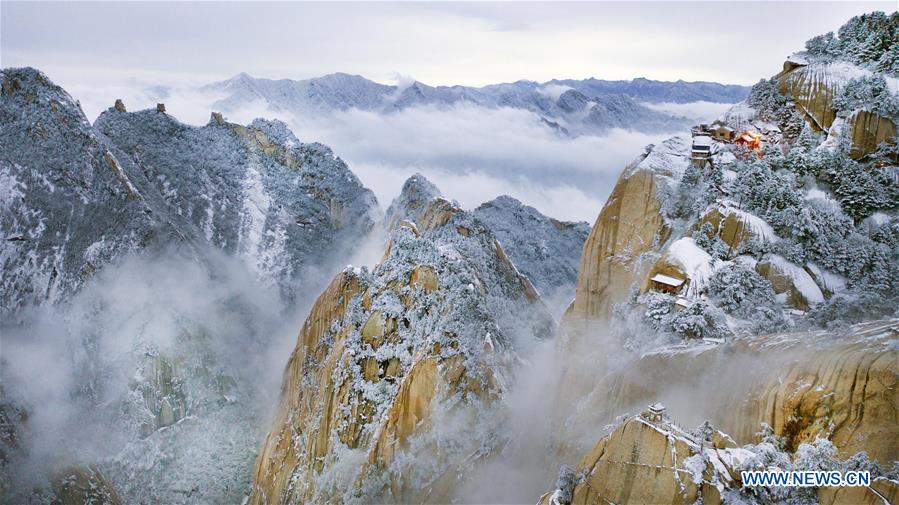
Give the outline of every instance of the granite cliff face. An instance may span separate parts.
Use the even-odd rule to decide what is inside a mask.
[[[734,463],[744,454],[721,432],[714,432],[715,442],[696,437],[673,424],[666,418],[655,419],[642,415],[627,418],[585,454],[567,480],[560,479],[561,483],[567,484],[541,497],[539,505],[570,504],[583,505],[601,503],[631,504],[668,503],[685,505],[700,502],[704,504],[721,504],[723,490],[734,486],[734,475],[739,474]]]
[[[58,489],[76,498],[95,476],[128,503],[239,502],[248,488],[253,458],[260,438],[259,370],[285,304],[318,285],[372,227],[377,215],[375,197],[325,145],[300,143],[282,122],[258,120],[247,126],[229,123],[216,113],[205,127],[191,127],[160,110],[128,112],[120,101],[89,125],[77,102],[36,69],[3,69],[0,99],[0,262],[0,319],[4,336],[2,413],[3,425],[3,500],[22,502],[35,486],[54,487],[51,477],[65,465],[77,465],[71,486]],[[46,399],[43,383],[24,365],[37,356],[51,361],[55,374],[53,402]]]
[[[894,120],[871,111],[863,109],[840,111],[835,106],[835,98],[851,79],[871,76],[872,72],[846,62],[838,62],[824,63],[806,60],[800,57],[794,57],[784,63],[784,70],[775,76],[781,92],[795,102],[797,108],[804,116],[810,126],[818,131],[830,131],[834,125],[844,123],[851,142],[851,152],[854,158],[862,158],[874,151],[882,141],[895,144],[897,128]],[[889,86],[899,89],[899,85],[895,78],[887,77]],[[841,111],[845,119],[837,118]]]
[[[688,138],[674,137],[657,147],[653,146],[624,170],[592,228],[583,249],[577,281],[576,296],[566,316],[571,321],[590,319],[603,319],[610,316],[613,306],[628,296],[630,285],[640,276],[641,268],[640,259],[643,254],[656,249],[669,237],[670,230],[661,213],[660,192],[666,187],[674,185],[688,165]]]
[[[111,148],[90,125],[71,96],[41,73],[32,69],[6,69],[0,75],[3,83],[0,95],[0,188],[0,226],[3,236],[0,242],[0,258],[4,272],[0,283],[0,303],[5,311],[12,311],[24,305],[61,301],[79,288],[102,265],[117,257],[144,248],[158,238],[175,240],[177,235],[165,212],[153,212],[160,196],[143,185],[129,159],[116,157]]]
[[[778,438],[767,435],[759,443],[740,446],[728,435],[706,423],[691,431],[683,429],[669,418],[663,405],[656,403],[637,416],[629,416],[618,424],[583,456],[575,469],[563,467],[554,490],[540,497],[539,505],[582,505],[604,503],[631,504],[664,503],[681,504],[778,503],[867,504],[894,503],[899,496],[899,482],[894,474],[887,474],[861,459],[843,462],[833,456],[829,443],[820,439],[793,449],[784,448]],[[852,487],[782,488],[758,486],[743,486],[741,471],[774,469],[786,471],[822,470],[866,470],[871,472],[871,486]]]
[[[404,220],[393,233],[384,258],[372,271],[348,269],[338,275],[314,305],[302,329],[284,377],[280,407],[255,465],[251,503],[299,503],[312,501],[381,502],[449,501],[463,478],[505,443],[503,397],[508,393],[510,373],[521,351],[553,332],[553,322],[527,278],[518,273],[488,228],[451,202],[433,198],[414,223]]]
[[[899,320],[892,319],[857,325],[842,331],[815,330],[744,338],[724,345],[709,344],[702,346],[678,345],[649,352],[627,365],[593,378],[593,387],[576,411],[570,412],[565,422],[571,444],[561,449],[570,456],[584,452],[592,431],[613,419],[615,413],[632,412],[655,400],[664,403],[676,418],[697,425],[706,418],[742,444],[753,442],[762,423],[769,425],[790,451],[821,436],[831,440],[843,458],[865,450],[870,457],[887,466],[899,458],[899,434],[895,420],[899,414],[896,392],[899,387],[899,355],[894,344],[899,334]]]
[[[71,96],[34,69],[9,69],[2,72],[0,145],[3,149],[1,219],[4,236],[0,248],[4,269],[1,304],[11,312],[20,306],[60,302],[78,290],[91,275],[107,263],[147,248],[183,248],[199,256],[208,247],[241,257],[266,285],[277,285],[285,298],[292,298],[298,281],[318,268],[331,268],[330,259],[346,252],[350,241],[366,234],[373,224],[376,199],[325,145],[300,143],[282,122],[259,120],[246,127],[226,122],[217,114],[205,128],[186,126],[164,112],[148,110],[131,113],[111,107],[91,126]]]

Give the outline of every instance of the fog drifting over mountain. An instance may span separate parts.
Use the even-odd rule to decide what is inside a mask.
[[[324,114],[301,116],[272,108],[262,100],[244,104],[226,116],[228,120],[246,124],[256,117],[277,118],[287,122],[301,141],[324,143],[348,163],[365,185],[373,190],[384,207],[399,193],[403,180],[418,171],[440,186],[448,197],[458,200],[465,208],[472,208],[501,194],[508,194],[557,219],[592,221],[612,187],[620,170],[648,145],[670,136],[671,132],[645,133],[614,128],[604,135],[584,135],[573,138],[565,137],[542,123],[538,115],[522,109],[490,108],[464,103],[447,106],[414,106],[389,114],[352,109]],[[158,102],[164,102],[169,113],[187,124],[202,125],[208,121],[215,102],[224,98],[220,93],[200,90],[199,79],[164,83],[132,80],[104,87],[73,87],[71,92],[91,120],[121,97],[130,111],[153,107]],[[705,104],[699,109],[706,120],[715,117],[722,104]],[[689,104],[675,104],[670,108],[655,103],[654,108],[676,113],[689,109]]]

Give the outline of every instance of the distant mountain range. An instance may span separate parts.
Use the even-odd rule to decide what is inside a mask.
[[[204,90],[225,94],[212,106],[227,113],[251,102],[265,101],[271,109],[301,115],[317,115],[352,109],[382,113],[390,113],[417,106],[449,106],[467,104],[491,108],[506,107],[533,112],[548,126],[566,135],[601,133],[612,128],[622,128],[647,132],[670,131],[689,125],[689,119],[648,108],[640,102],[658,103],[663,102],[686,103],[699,101],[733,103],[743,100],[748,94],[749,87],[708,82],[665,82],[639,78],[628,81],[584,80],[554,80],[543,83],[524,80],[481,87],[453,86],[431,86],[417,81],[405,86],[380,84],[357,75],[339,73],[303,80],[256,78],[242,72],[233,78],[205,86]]]

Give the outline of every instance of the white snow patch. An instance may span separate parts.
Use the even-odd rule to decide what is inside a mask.
[[[772,255],[767,259],[780,272],[790,278],[797,291],[802,295],[809,304],[814,304],[823,302],[824,298],[823,294],[811,276],[801,267],[793,263],[778,255]]]
[[[814,276],[818,281],[820,287],[832,293],[840,293],[846,291],[846,281],[843,277],[823,269],[814,263],[808,262],[807,266]]]
[[[828,130],[826,140],[816,149],[823,149],[829,152],[833,152],[833,150],[837,148],[841,135],[846,128],[846,121],[844,118],[837,116]]]
[[[771,243],[776,242],[778,238],[772,227],[762,218],[743,210],[730,207],[722,210],[728,214],[734,214],[741,223],[750,230],[750,232],[764,243]]]
[[[720,119],[728,126],[737,130],[744,130],[756,116],[758,112],[743,101],[730,108]]]
[[[712,258],[707,252],[697,245],[692,237],[684,237],[671,244],[668,250],[668,257],[682,267],[684,272],[690,279],[687,289],[687,294],[693,296],[698,296],[711,277],[713,272]]]
[[[18,181],[15,176],[10,173],[4,172],[0,172],[0,208],[5,210],[9,209],[14,200],[25,197],[20,188],[24,188],[24,184]]]
[[[884,224],[889,222],[891,218],[888,214],[881,212],[876,212],[864,220],[864,222],[875,226],[880,226]]]
[[[793,63],[800,65],[808,65],[808,60],[803,56],[797,53],[794,53],[787,57],[787,61]]]
[[[665,140],[660,144],[652,147],[645,158],[631,169],[630,173],[645,169],[650,170],[658,174],[678,180],[689,165],[692,146],[692,139],[682,135],[678,135]]]
[[[698,485],[702,483],[703,479],[703,474],[706,468],[705,457],[701,454],[696,454],[684,459],[683,463],[684,469],[690,473],[693,483]]]
[[[264,188],[261,174],[257,163],[249,163],[242,185],[244,194],[244,207],[245,215],[243,219],[243,224],[240,236],[239,250],[242,254],[254,268],[257,273],[262,274],[262,265],[257,254],[256,254],[262,242],[266,215],[272,203]]]
[[[538,93],[547,97],[553,100],[558,100],[563,93],[574,88],[569,86],[558,84],[545,84],[547,85],[537,88]]]
[[[839,86],[844,84],[851,79],[872,76],[873,72],[848,62],[843,61],[839,61],[828,64],[824,69],[833,84]],[[881,74],[887,83],[887,87],[892,95],[899,94],[899,79],[890,76],[885,74]]]

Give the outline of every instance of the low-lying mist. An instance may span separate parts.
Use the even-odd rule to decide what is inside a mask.
[[[405,178],[417,172],[434,181],[448,197],[470,209],[503,194],[508,194],[552,217],[565,220],[593,221],[622,169],[642,151],[643,147],[671,136],[674,132],[649,134],[631,130],[614,129],[602,135],[586,135],[570,138],[545,125],[537,114],[521,109],[483,107],[467,103],[417,106],[387,113],[370,112],[356,109],[295,114],[286,110],[276,110],[263,100],[247,102],[224,112],[227,120],[245,124],[257,117],[275,118],[287,122],[302,142],[322,142],[331,147],[375,194],[384,207],[398,194]],[[90,119],[112,105],[116,98],[122,98],[130,111],[155,107],[156,102],[165,102],[168,113],[188,124],[202,125],[207,123],[215,103],[225,97],[220,93],[201,90],[195,77],[164,86],[139,80],[97,89],[74,86],[70,89]]]
[[[671,134],[647,134],[617,129],[602,136],[563,137],[544,125],[534,113],[516,109],[492,109],[464,104],[448,107],[415,107],[388,114],[379,114],[354,110],[339,112],[327,117],[295,118],[291,123],[299,138],[316,139],[333,147],[382,202],[390,202],[398,193],[401,181],[416,172],[422,173],[440,187],[444,194],[470,209],[503,194],[512,196],[550,216],[564,220],[593,221],[623,167],[641,153],[644,146],[664,139]]]
[[[176,252],[130,258],[105,268],[65,305],[29,310],[2,326],[2,379],[4,400],[23,409],[27,417],[14,437],[15,446],[8,470],[15,490],[25,491],[68,465],[98,463],[125,499],[153,483],[178,493],[181,478],[201,488],[200,495],[212,500],[238,498],[245,490],[255,451],[268,427],[269,416],[277,403],[283,370],[295,344],[297,332],[308,306],[323,286],[308,285],[294,305],[285,306],[275,289],[261,286],[244,263],[208,250],[202,263]],[[142,469],[140,459],[133,456],[118,458],[124,453],[142,453],[156,469]]]

